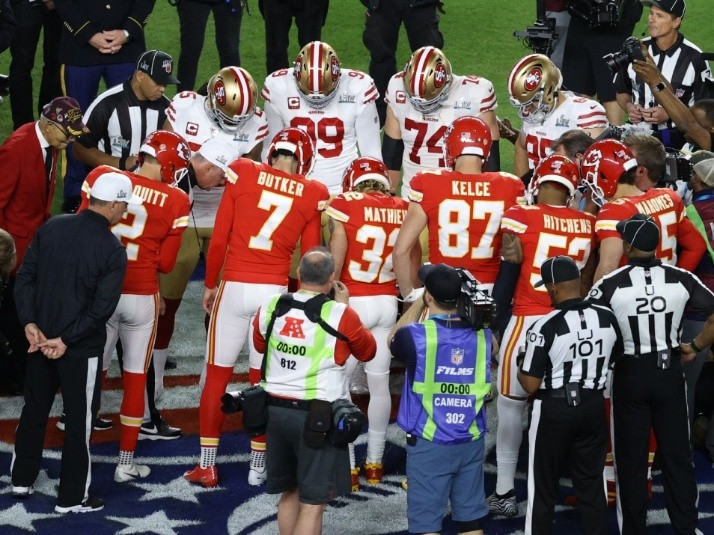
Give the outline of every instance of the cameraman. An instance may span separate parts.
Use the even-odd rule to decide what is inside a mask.
[[[314,438],[314,433],[308,436],[309,425],[319,419],[319,409],[327,405],[327,414],[321,413],[323,423],[331,420],[330,402],[347,397],[348,379],[344,366],[351,353],[359,361],[370,361],[376,353],[376,343],[371,333],[363,327],[355,311],[347,306],[349,295],[345,285],[335,280],[335,260],[326,248],[318,247],[310,250],[302,257],[298,270],[300,289],[291,295],[291,309],[281,309],[281,295],[276,295],[260,308],[253,323],[253,341],[257,351],[264,354],[262,367],[263,387],[270,397],[267,431],[267,470],[266,492],[270,494],[282,493],[278,506],[280,533],[320,534],[322,526],[322,518],[326,504],[337,495],[350,493],[351,481],[348,448],[334,446],[322,436],[323,446],[306,441]],[[334,289],[335,301],[330,300],[326,294]]]
[[[390,345],[393,356],[406,363],[406,377],[398,414],[398,424],[407,434],[407,514],[409,531],[413,533],[440,533],[447,500],[451,501],[452,517],[459,533],[482,534],[481,519],[488,514],[484,489],[484,450],[486,426],[485,398],[490,392],[490,362],[492,347],[491,329],[476,329],[457,314],[457,302],[461,294],[462,278],[455,269],[444,264],[421,266],[418,276],[426,285],[422,300],[428,308],[429,316],[424,322],[406,325],[397,331]]]
[[[642,43],[660,70],[663,78],[671,84],[675,93],[684,104],[690,106],[697,100],[706,97],[707,89],[705,81],[711,74],[708,64],[701,58],[702,52],[697,46],[685,39],[679,30],[681,26],[686,6],[684,0],[645,0],[644,5],[651,6],[648,21],[648,30],[650,38],[644,39]],[[636,73],[631,63],[626,68],[622,68],[616,76],[617,102],[628,115],[631,123],[636,124],[642,122],[649,123],[654,130],[654,135],[660,139],[666,147],[681,149],[685,142],[684,133],[676,128],[664,107],[656,105],[656,95],[667,87],[663,81],[652,87],[645,83]]]
[[[624,3],[619,22],[594,24],[601,15],[596,12],[593,0],[567,0],[572,16],[566,41],[563,62],[563,85],[571,91],[594,98],[595,93],[603,105],[609,122],[613,125],[623,125],[623,116],[616,99],[616,92],[612,77],[602,56],[618,51],[626,38],[630,36],[641,16],[643,8],[639,0],[622,0],[603,3],[618,6]],[[588,9],[577,9],[580,5]],[[587,22],[584,15],[589,15]]]

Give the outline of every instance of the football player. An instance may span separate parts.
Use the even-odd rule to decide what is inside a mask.
[[[526,332],[534,322],[552,310],[551,301],[544,287],[534,286],[540,279],[540,267],[546,259],[559,255],[566,255],[572,258],[583,272],[584,285],[589,286],[594,258],[591,254],[594,238],[595,216],[573,209],[568,206],[579,184],[579,174],[575,163],[561,155],[550,155],[537,166],[528,188],[527,197],[532,204],[525,206],[515,206],[507,210],[501,222],[503,232],[502,263],[494,293],[502,296],[507,288],[513,296],[513,313],[503,335],[499,352],[499,394],[497,402],[498,418],[496,445],[497,467],[497,483],[495,493],[486,500],[492,513],[515,517],[518,511],[514,487],[514,479],[519,450],[522,438],[522,417],[528,398],[517,379],[516,356],[525,342]]]
[[[539,54],[530,54],[519,60],[511,70],[508,81],[508,90],[511,104],[518,109],[519,116],[522,120],[522,127],[515,142],[514,173],[522,177],[537,165],[543,158],[552,153],[551,146],[553,142],[568,130],[579,129],[596,139],[609,125],[603,106],[594,100],[578,96],[561,88],[562,76],[560,71],[547,56]]]
[[[188,481],[208,487],[217,486],[216,453],[224,416],[221,410],[221,397],[225,392],[236,361],[252,326],[252,321],[259,307],[271,296],[286,290],[290,261],[299,239],[304,250],[320,245],[320,218],[330,196],[324,184],[306,178],[314,159],[314,147],[308,135],[298,128],[287,128],[276,135],[268,149],[269,164],[261,164],[242,158],[230,164],[226,189],[220,204],[207,257],[203,307],[210,316],[206,355],[205,383],[201,396],[199,410],[201,455],[199,465],[184,474]],[[265,480],[265,438],[251,441],[251,464],[248,481],[256,486]],[[262,356],[250,343],[249,379],[252,385],[260,381]]]
[[[350,164],[343,178],[343,193],[334,198],[327,209],[331,233],[330,250],[335,260],[337,277],[349,289],[350,305],[358,314],[364,326],[370,330],[377,343],[377,352],[374,359],[365,364],[365,368],[370,397],[368,408],[369,424],[366,461],[364,467],[367,484],[379,484],[383,474],[382,459],[386,441],[386,434],[391,408],[391,397],[389,389],[389,373],[391,356],[386,338],[397,319],[397,294],[396,279],[392,269],[392,252],[399,230],[407,212],[408,204],[405,200],[389,195],[390,182],[387,168],[380,160],[362,156]],[[351,357],[347,364],[347,377],[351,376],[359,361]],[[353,491],[359,488],[359,470],[353,465]],[[355,451],[351,448],[352,458]]]
[[[402,296],[407,297],[412,291],[414,278],[421,259],[421,255],[413,253],[423,229],[428,228],[429,261],[468,269],[486,290],[492,288],[499,270],[501,243],[501,218],[506,210],[524,200],[524,185],[519,178],[504,172],[482,172],[482,167],[492,146],[491,130],[485,122],[476,117],[464,116],[456,119],[445,132],[443,143],[445,170],[419,173],[412,180],[409,195],[410,202],[407,216],[397,238],[394,250],[394,269]]]
[[[375,103],[379,93],[371,77],[360,71],[343,68],[334,49],[325,42],[313,41],[304,46],[299,53],[292,69],[282,69],[269,74],[265,81],[261,95],[265,102],[265,110],[271,137],[287,127],[296,127],[306,131],[315,145],[315,164],[309,176],[325,184],[332,196],[342,192],[341,178],[348,166],[358,155],[381,158],[378,116]]]
[[[215,138],[229,142],[235,146],[228,163],[236,157],[243,156],[256,160],[260,158],[263,142],[268,130],[265,115],[257,105],[257,87],[250,73],[241,67],[224,67],[209,80],[206,97],[191,91],[180,92],[173,99],[167,111],[167,120],[164,128],[178,133],[184,137],[193,151],[199,151],[205,142]],[[160,277],[161,296],[165,304],[165,313],[160,316],[154,354],[156,373],[156,384],[157,398],[163,393],[163,376],[170,340],[173,333],[176,313],[189,280],[200,258],[205,254],[211,235],[217,209],[223,194],[224,187],[202,188],[203,168],[193,158],[190,172],[197,176],[191,176],[191,197],[193,201],[189,229],[184,235],[175,268],[169,273]]]
[[[403,71],[392,76],[385,97],[387,108],[382,151],[384,161],[390,171],[394,191],[399,183],[400,169],[403,169],[401,192],[402,198],[408,198],[411,180],[417,172],[432,169],[447,169],[443,154],[443,136],[448,126],[457,118],[463,116],[477,116],[490,128],[493,145],[485,170],[496,171],[500,169],[500,158],[498,144],[500,137],[495,111],[497,100],[492,83],[484,78],[476,76],[461,76],[453,74],[451,64],[442,51],[432,46],[418,48],[411,56]]]
[[[594,276],[595,281],[626,263],[621,236],[615,228],[619,221],[628,219],[637,212],[652,216],[660,229],[660,241],[655,254],[662,261],[694,272],[707,247],[705,241],[685,214],[685,207],[677,194],[669,188],[652,188],[643,193],[635,184],[638,163],[629,148],[617,140],[601,140],[590,146],[583,155],[581,169],[584,184],[589,188],[593,200],[601,207],[598,213],[595,229],[599,245],[599,262]]]
[[[144,421],[146,376],[151,361],[159,310],[159,293],[158,274],[168,272],[173,268],[181,241],[181,237],[187,226],[190,209],[188,195],[175,186],[187,175],[190,153],[188,145],[178,134],[159,130],[149,135],[140,148],[136,172],[126,172],[133,184],[133,192],[144,200],[142,204],[130,204],[127,212],[121,221],[112,227],[112,231],[126,248],[128,261],[121,297],[118,306],[107,324],[107,338],[104,350],[103,370],[108,368],[117,340],[121,340],[123,352],[122,365],[123,398],[120,411],[120,442],[119,462],[114,475],[115,482],[125,482],[148,476],[151,470],[148,466],[134,463],[133,457],[140,431],[150,434],[158,434],[158,428],[167,425],[159,418],[158,422]],[[82,210],[88,206],[94,181],[108,170],[117,171],[108,166],[99,166],[88,175],[82,187]]]

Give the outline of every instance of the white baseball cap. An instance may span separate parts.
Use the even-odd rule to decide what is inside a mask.
[[[90,198],[111,202],[113,201],[126,202],[129,204],[141,205],[144,199],[132,193],[133,187],[130,179],[124,174],[117,172],[108,172],[99,176],[90,190],[89,194]]]
[[[221,168],[225,172],[229,171],[229,164],[238,158],[240,154],[237,144],[226,139],[215,137],[205,142],[197,152],[211,163]]]

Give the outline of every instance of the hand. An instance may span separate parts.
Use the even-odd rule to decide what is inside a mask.
[[[41,349],[43,354],[48,358],[53,359],[57,359],[61,357],[65,354],[67,347],[61,339],[62,338],[58,337],[52,339],[46,340],[42,345]]]
[[[643,119],[646,122],[652,124],[657,124],[665,122],[670,118],[664,108],[660,106],[649,108],[642,111]]]
[[[100,53],[105,54],[112,54],[111,50],[112,42],[107,37],[104,32],[98,32],[93,35],[89,40],[89,44],[96,48]]]
[[[349,300],[349,291],[343,283],[339,281],[334,281],[333,286],[335,296],[334,300],[339,303],[348,304]]]
[[[110,50],[112,54],[117,53],[127,41],[128,39],[123,29],[116,29],[114,30],[108,30],[103,32],[103,33],[111,43]]]
[[[166,310],[166,303],[164,298],[162,297],[160,297],[159,304],[159,315],[161,316],[165,314]]]
[[[202,305],[204,310],[208,315],[212,314],[213,308],[214,303],[216,298],[218,289],[216,288],[209,289],[205,287],[202,301]]]
[[[690,343],[686,343],[682,342],[680,345],[680,352],[681,350],[680,358],[681,362],[688,362],[693,360],[697,357],[697,352],[693,349]]]
[[[638,104],[637,104],[631,102],[627,104],[627,112],[629,120],[632,124],[638,124],[644,120],[643,113],[643,108]]]
[[[502,119],[497,119],[497,121],[501,138],[505,138],[510,142],[515,144],[516,140],[518,136],[518,132],[514,130],[510,121],[506,118]]]
[[[46,337],[35,323],[31,323],[25,326],[25,334],[30,346],[28,350],[29,353],[34,352],[40,350],[42,344],[46,343]]]
[[[633,69],[638,76],[646,83],[649,85],[657,85],[661,80],[661,74],[658,68],[653,64],[640,60],[633,60]]]

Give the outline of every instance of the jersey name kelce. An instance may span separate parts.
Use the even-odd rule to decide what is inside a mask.
[[[595,228],[598,242],[610,237],[622,238],[615,226],[619,221],[626,220],[636,213],[646,214],[652,216],[660,229],[660,240],[654,255],[666,264],[676,265],[677,259],[677,228],[679,223],[685,216],[685,208],[680,198],[672,190],[665,188],[652,188],[643,194],[636,196],[623,197],[607,203],[600,209]],[[620,262],[621,267],[628,262],[624,254]]]
[[[604,107],[596,101],[587,98],[577,97],[572,93],[567,91],[561,91],[560,95],[564,100],[545,120],[542,124],[533,125],[524,121],[522,127],[521,135],[525,135],[526,147],[530,168],[534,169],[541,160],[552,153],[551,146],[554,141],[567,131],[575,129],[585,129],[606,128],[609,124],[607,120]]]
[[[468,269],[481,283],[490,284],[495,282],[499,270],[502,238],[500,227],[504,212],[512,206],[524,202],[524,184],[519,178],[505,172],[489,172],[476,175],[471,175],[450,171],[432,171],[417,174],[412,181],[409,199],[420,204],[428,218],[429,260],[433,263],[443,263]]]
[[[404,90],[403,71],[391,77],[385,97],[385,102],[389,105],[398,121],[404,145],[402,182],[408,187],[413,177],[417,172],[432,169],[445,169],[445,163],[443,157],[443,136],[448,126],[457,118],[464,116],[477,116],[497,108],[497,99],[492,83],[487,79],[475,76],[462,76],[454,75],[450,91],[446,99],[435,113],[426,115],[415,109],[411,104]]]
[[[266,165],[242,158],[231,164],[225,193],[219,207],[209,250],[206,273],[206,288],[215,287],[222,266],[224,281],[232,281],[272,284],[286,284],[292,255],[298,241],[301,237],[303,251],[319,244],[321,211],[325,209],[330,196],[325,186],[299,175],[290,175]],[[303,231],[307,226],[312,230],[309,236]]]
[[[161,247],[164,240],[173,236],[178,237],[187,228],[190,208],[188,196],[182,191],[165,183],[127,172],[125,173],[133,183],[133,192],[144,200],[141,205],[130,204],[121,221],[111,227],[112,232],[126,248],[128,262],[122,292],[128,294],[151,295],[159,291],[158,280],[158,272],[161,261]],[[99,176],[107,172],[118,172],[114,168],[107,166],[99,166],[88,174],[82,187],[82,203],[80,210],[87,208],[92,186]]]
[[[357,70],[342,68],[337,93],[325,107],[319,109],[310,107],[297,87],[291,70],[285,69],[274,72],[267,77],[261,95],[265,102],[265,107],[271,138],[286,127],[299,127],[309,134],[315,145],[315,163],[312,171],[308,176],[325,184],[333,195],[342,191],[341,184],[343,174],[348,165],[359,155],[381,159],[381,152],[378,117],[374,103],[379,94],[371,77]],[[368,114],[363,122],[358,120],[364,113]]]
[[[265,114],[259,107],[254,114],[237,132],[227,132],[223,130],[209,118],[206,112],[206,97],[191,91],[185,91],[177,94],[172,100],[171,104],[167,110],[167,119],[173,130],[185,139],[193,152],[197,152],[207,140],[217,137],[236,143],[239,155],[244,155],[250,152],[255,146],[266,138],[268,134],[268,127]],[[199,228],[210,228],[214,225],[215,216],[224,188],[219,187],[206,191],[195,186],[192,190],[193,205],[192,209],[193,215],[191,224]]]
[[[515,206],[505,212],[501,226],[504,233],[514,234],[520,238],[523,254],[522,266],[514,294],[513,316],[545,315],[552,309],[551,302],[544,286],[536,288],[535,284],[541,280],[540,267],[549,258],[559,255],[567,255],[573,259],[581,271],[584,267],[591,253],[594,239],[595,216],[566,207],[545,205]]]
[[[392,261],[392,252],[397,236],[407,212],[408,204],[405,200],[382,193],[345,192],[333,199],[326,211],[329,216],[343,224],[348,245],[348,249],[344,261],[340,279],[347,287],[351,296],[384,295],[397,295],[396,278],[393,272]]]

